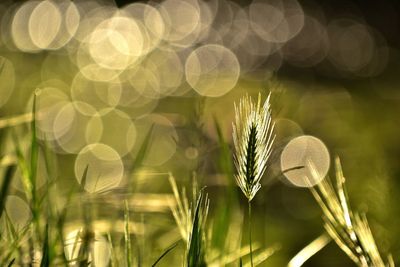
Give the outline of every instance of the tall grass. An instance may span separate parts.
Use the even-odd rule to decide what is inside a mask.
[[[268,165],[268,160],[272,151],[272,146],[275,138],[273,133],[274,127],[271,116],[270,101],[270,94],[261,107],[261,95],[259,95],[257,103],[254,103],[250,97],[246,96],[241,99],[237,107],[235,103],[235,121],[233,124],[233,138],[235,150],[234,156],[234,160],[237,171],[236,180],[238,184],[248,201],[249,234],[249,238],[251,265],[253,265],[251,226],[251,201],[261,187],[260,181]]]
[[[186,253],[185,267],[202,267],[207,266],[206,259],[206,233],[205,229],[209,206],[209,201],[207,196],[204,192],[204,189],[199,190],[194,185],[192,194],[193,196],[192,202],[190,205],[184,188],[180,194],[175,180],[171,174],[169,179],[175,198],[177,205],[171,205],[173,215],[178,226],[179,227],[182,238],[186,244]]]
[[[210,208],[210,203],[214,203],[214,199],[209,199],[209,192],[206,188],[200,189],[204,180],[198,181],[194,174],[188,190],[178,184],[172,174],[168,177],[173,197],[169,204],[179,237],[174,239],[167,245],[151,264],[142,259],[138,247],[146,249],[145,245],[136,243],[135,236],[145,224],[143,220],[138,224],[137,213],[130,206],[133,186],[128,183],[125,190],[103,193],[121,208],[114,217],[107,218],[113,226],[104,233],[110,245],[111,261],[107,266],[158,266],[169,257],[182,255],[180,264],[187,267],[256,266],[261,264],[278,250],[279,246],[264,248],[252,241],[252,201],[261,188],[261,180],[270,163],[270,157],[274,143],[274,123],[271,115],[270,96],[262,103],[260,94],[256,102],[249,96],[243,97],[235,108],[235,120],[233,124],[233,154],[220,126],[215,118],[214,122],[218,136],[218,158],[217,167],[227,178],[227,197]],[[36,131],[36,96],[34,96],[32,118],[29,122],[31,132],[28,157],[21,144],[18,132],[11,129],[16,161],[11,161],[5,169],[0,190],[0,216],[3,222],[1,231],[0,256],[0,266],[94,266],[96,262],[96,235],[95,220],[96,202],[101,196],[97,195],[91,196],[74,186],[67,192],[64,206],[56,208],[53,186],[56,182],[57,172],[53,162],[54,158],[45,141],[38,141]],[[352,211],[339,159],[336,159],[336,182],[326,179],[310,190],[323,211],[326,232],[353,261],[357,265],[363,267],[394,267],[394,261],[390,256],[385,260],[378,249],[365,215]],[[5,208],[13,177],[18,167],[20,172],[25,196],[33,216],[25,227],[18,229],[14,226]],[[328,236],[324,234],[302,250],[289,266],[300,266],[329,242]],[[238,199],[234,180],[247,199],[248,207],[249,243],[241,247],[243,214],[237,207]],[[68,213],[74,201],[78,201],[80,205],[79,223],[80,227],[74,240],[66,240]],[[44,190],[36,188],[39,152],[44,152],[47,173],[50,178]],[[152,140],[152,127],[147,134],[136,158],[132,163],[133,169],[140,167]],[[86,166],[81,179],[81,188],[85,187],[89,166]],[[122,231],[111,233],[117,226],[122,221]],[[318,175],[310,162],[313,175]],[[72,252],[66,252],[68,247],[72,247]],[[199,144],[203,144],[207,139],[202,139]],[[161,215],[171,219],[171,215]],[[197,166],[194,172],[201,170]],[[199,122],[196,127],[202,128]]]
[[[210,201],[204,191],[205,189],[198,190],[196,185],[193,188],[192,197],[191,201],[187,196],[187,192],[185,188],[179,189],[174,177],[170,175],[169,179],[172,190],[175,197],[175,202],[171,204],[171,210],[181,234],[181,238],[185,244],[185,260],[183,266],[190,267],[211,266],[209,267],[225,266],[237,261],[246,266],[257,266],[265,261],[279,249],[278,245],[263,249],[257,247],[257,252],[253,261],[243,264],[242,258],[250,254],[248,246],[224,253],[224,248],[216,247],[211,241],[213,237],[209,235],[213,232],[212,226],[206,224],[209,208]],[[227,242],[234,242],[237,240],[231,239],[228,234],[225,238]],[[232,222],[227,223],[226,228],[233,227]],[[215,250],[222,252],[214,255]],[[236,228],[232,229],[237,232],[241,230]],[[233,232],[229,232],[232,236]]]

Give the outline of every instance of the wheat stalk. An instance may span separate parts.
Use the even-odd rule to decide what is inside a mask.
[[[260,181],[264,172],[267,167],[268,160],[271,154],[273,142],[275,137],[273,133],[274,125],[272,122],[270,102],[270,94],[261,107],[261,95],[259,94],[257,103],[254,103],[251,98],[247,95],[239,101],[239,105],[235,105],[235,121],[233,124],[233,138],[235,151],[234,156],[234,161],[237,171],[235,177],[239,186],[249,201],[253,199],[255,195],[261,187]]]
[[[261,187],[260,181],[267,167],[268,160],[271,154],[275,137],[274,132],[274,124],[272,121],[270,99],[270,93],[261,107],[261,96],[259,93],[257,103],[254,103],[252,99],[247,95],[240,100],[238,107],[235,102],[235,120],[233,124],[233,139],[235,151],[234,156],[234,163],[237,170],[235,177],[237,183],[248,200],[249,222],[249,238],[251,267],[253,265],[251,231],[251,201],[254,197]]]
[[[380,254],[368,223],[366,216],[352,211],[349,204],[347,191],[345,186],[345,182],[339,158],[336,158],[335,162],[336,168],[336,183],[334,186],[331,181],[326,178],[315,187],[310,188],[313,195],[320,206],[324,214],[325,228],[328,233],[337,244],[350,258],[354,262],[361,267],[395,267],[390,255],[385,263]],[[312,176],[319,177],[318,171],[310,160],[308,163]]]

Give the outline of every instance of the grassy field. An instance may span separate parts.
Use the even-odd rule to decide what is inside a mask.
[[[297,1],[266,3],[255,1],[246,5],[228,1],[187,1],[167,0],[161,3],[137,3],[117,8],[114,2],[64,1],[1,2],[0,87],[0,266],[185,266],[189,267],[216,266],[336,266],[392,267],[400,263],[400,183],[399,98],[398,53],[378,30],[355,18],[320,17],[323,11],[300,5]],[[270,14],[270,21],[263,20],[265,14]]]

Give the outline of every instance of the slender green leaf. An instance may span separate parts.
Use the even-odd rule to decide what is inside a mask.
[[[31,123],[31,148],[30,169],[30,177],[32,185],[32,195],[33,199],[32,199],[35,203],[36,197],[36,181],[38,161],[38,146],[36,130],[36,103],[37,99],[36,98],[36,94],[34,94],[32,111],[32,115],[33,117]]]
[[[195,211],[193,217],[193,222],[192,226],[188,245],[187,258],[186,263],[187,261],[187,267],[203,267],[207,266],[205,258],[205,247],[204,226],[207,214],[208,206],[207,200],[204,196],[203,190],[200,190],[197,200]]]
[[[45,235],[43,243],[42,252],[42,257],[40,265],[40,267],[46,267],[50,266],[50,255],[49,236],[49,228],[48,224],[46,224],[45,231]]]
[[[140,147],[133,164],[133,168],[136,168],[141,165],[144,160],[146,156],[147,150],[148,150],[151,139],[154,126],[154,124],[152,124],[143,142]]]
[[[164,251],[159,257],[153,264],[152,267],[155,267],[158,263],[158,261],[159,263],[164,256],[165,256],[171,251],[178,245],[178,242],[175,243]]]
[[[3,182],[1,186],[0,199],[0,218],[2,214],[4,209],[7,195],[13,176],[15,170],[15,166],[14,165],[10,165],[7,169],[3,179]]]
[[[84,189],[86,185],[87,179],[87,177],[89,165],[88,164],[85,168],[83,173],[82,176],[81,181],[80,179],[82,189]]]
[[[124,231],[125,245],[125,253],[127,265],[127,267],[131,267],[132,265],[132,253],[130,235],[130,227],[129,208],[128,202],[126,199],[124,202],[124,213],[125,227]]]
[[[16,259],[14,258],[9,262],[8,267],[14,266],[13,265]]]

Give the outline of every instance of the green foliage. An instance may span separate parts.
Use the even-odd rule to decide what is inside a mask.
[[[122,262],[126,267],[147,266],[157,266],[179,262],[188,267],[243,266],[260,266],[279,248],[275,246],[267,247],[251,240],[251,230],[249,240],[242,241],[243,215],[239,205],[239,191],[235,184],[235,175],[234,164],[229,141],[225,138],[220,123],[214,117],[214,124],[217,135],[217,142],[213,144],[215,149],[213,171],[221,175],[224,186],[218,189],[219,196],[215,198],[211,190],[206,190],[212,197],[214,206],[209,215],[209,199],[204,189],[198,191],[196,175],[192,183],[193,191],[187,192],[185,186],[178,186],[171,174],[170,180],[173,193],[165,193],[166,198],[159,198],[161,194],[151,192],[151,179],[145,181],[144,185],[145,193],[131,193],[132,180],[120,185],[120,190],[108,191],[103,194],[88,194],[84,189],[89,181],[88,173],[91,166],[87,165],[80,180],[80,188],[73,178],[72,185],[64,188],[58,179],[57,160],[50,148],[52,142],[45,139],[38,142],[35,107],[38,97],[34,96],[29,147],[25,148],[18,130],[12,128],[10,132],[14,144],[15,161],[5,167],[0,190],[0,213],[1,221],[0,266],[19,266],[36,261],[41,267],[50,266],[93,266],[97,255],[109,251],[111,260],[108,266],[120,266]],[[360,266],[365,263],[369,266],[394,266],[395,262],[390,255],[386,261],[381,259],[366,217],[352,211],[348,202],[349,197],[345,187],[341,166],[337,162],[337,183],[333,185],[327,180],[311,190],[324,211],[325,228],[342,250]],[[252,212],[257,221],[257,210],[252,210],[250,200],[260,187],[252,188],[260,178],[257,167],[260,154],[263,150],[259,149],[259,128],[254,124],[250,124],[246,141],[243,162],[245,192],[249,193],[249,225],[250,229]],[[26,226],[18,230],[4,206],[9,194],[24,194],[32,215]],[[134,171],[142,167],[150,145],[154,141],[153,136],[154,124],[147,133],[132,164]],[[149,204],[158,209],[167,201],[177,225],[171,225],[169,210],[157,210],[145,213],[150,219],[145,221],[133,215],[142,214],[142,207]],[[37,187],[39,176],[39,151],[44,153],[46,173],[49,178],[42,188]],[[74,253],[67,252],[67,247],[65,234],[78,227],[78,234],[72,245]],[[16,167],[20,170],[23,193],[15,192],[11,185],[16,172]],[[106,249],[97,251],[100,240],[96,239],[98,229],[102,229],[101,235],[108,236]],[[195,135],[201,135],[204,126],[199,121],[193,125],[199,128]],[[156,247],[155,251],[164,251],[158,256],[148,250],[152,246]],[[206,147],[199,147],[206,158],[208,151]],[[151,170],[165,175],[162,167]],[[353,230],[347,224],[345,217],[351,219]],[[209,141],[203,135],[201,145]],[[61,172],[68,172],[64,165],[60,167]],[[306,166],[298,166],[289,170],[297,170]],[[61,195],[63,200],[62,204],[57,203]],[[274,139],[269,131],[269,141]],[[148,244],[137,242],[145,239]],[[201,179],[202,183],[207,183],[207,179]],[[254,229],[258,235],[261,229]],[[177,246],[180,241],[185,246]],[[158,189],[162,191],[163,183]],[[3,140],[8,141],[5,135]],[[263,225],[258,221],[257,225]]]
[[[200,190],[196,204],[193,217],[191,231],[189,235],[188,249],[186,257],[186,267],[203,267],[207,266],[206,259],[206,251],[205,232],[204,228],[208,212],[208,198],[204,194],[203,190]]]

